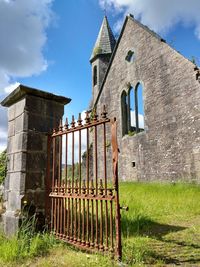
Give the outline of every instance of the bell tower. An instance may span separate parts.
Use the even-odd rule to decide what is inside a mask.
[[[102,83],[109,64],[110,59],[115,46],[116,41],[108,22],[108,20],[106,16],[105,15],[98,35],[98,36],[90,58],[90,62],[92,67],[92,100],[93,104],[95,103],[96,99],[101,88]]]

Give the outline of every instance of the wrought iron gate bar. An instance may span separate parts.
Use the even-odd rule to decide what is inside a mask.
[[[100,119],[94,110],[92,113],[87,111],[84,124],[80,114],[76,123],[73,115],[70,128],[67,118],[63,127],[61,120],[57,129],[53,130],[48,143],[48,168],[47,173],[52,183],[49,193],[51,208],[51,231],[56,237],[80,248],[90,251],[98,251],[115,253],[118,258],[121,258],[120,208],[119,203],[118,178],[118,151],[116,129],[116,120],[111,120],[107,117],[107,113],[104,106]],[[82,145],[82,131],[84,130],[86,134],[85,169],[85,175],[83,170]],[[112,153],[112,161],[108,160],[107,141],[111,135]],[[108,179],[107,167],[112,167],[113,171],[112,184]],[[75,132],[76,134],[78,153],[78,159],[76,163],[75,159]],[[75,164],[78,164],[78,175],[75,175]],[[108,126],[111,126],[111,134],[107,133]],[[69,141],[69,133],[71,136],[71,145]],[[65,147],[63,147],[63,140],[65,140]],[[99,173],[103,174],[100,180]],[[63,171],[63,160],[65,169]],[[93,143],[92,150],[90,144]],[[71,170],[67,170],[70,166]],[[93,160],[91,162],[91,155]]]
[[[93,127],[93,126],[97,126],[103,124],[101,123],[105,123],[110,122],[110,119],[102,119],[95,121],[86,125],[79,126],[78,124],[78,126],[74,126],[74,128],[65,129],[65,128],[61,130],[57,130],[55,127],[53,134],[51,135],[52,137],[61,136],[64,134],[67,134],[78,131],[78,130],[82,130]]]

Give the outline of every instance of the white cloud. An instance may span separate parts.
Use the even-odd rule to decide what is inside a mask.
[[[139,128],[144,129],[144,115],[140,114],[138,114]],[[131,125],[132,127],[136,127],[135,113],[136,112],[131,110]]]
[[[163,0],[99,0],[100,5],[103,7],[107,6],[109,8],[118,12],[122,12],[125,14],[131,13],[144,24],[148,26],[155,31],[159,33],[166,33],[171,27],[180,22],[185,25],[189,25],[190,24],[194,26],[196,35],[200,40],[200,18],[199,14],[200,6],[200,0],[175,0],[171,1]],[[120,23],[118,21],[115,29],[119,30]]]
[[[21,83],[16,82],[12,84],[11,84],[4,88],[5,93],[9,93],[8,94],[10,93],[17,88],[20,84]]]
[[[74,134],[74,161],[75,163],[79,161],[79,133],[77,130]],[[87,134],[85,129],[83,130],[81,130],[81,155],[86,151],[87,143],[86,134]],[[72,133],[68,134],[68,164],[71,164],[72,162]],[[65,155],[66,147],[66,138],[64,134],[62,141],[63,143],[63,156],[62,160],[64,164],[65,163],[65,159],[66,153]],[[83,121],[82,124],[86,123],[85,122],[85,111],[82,111],[81,113],[81,117]],[[63,126],[65,122],[63,120]],[[76,124],[77,126],[77,122],[76,120]]]
[[[48,64],[43,55],[43,49],[47,39],[46,30],[51,20],[52,16],[51,4],[54,0],[40,0],[42,1],[34,0],[0,0],[0,95],[4,92],[4,88],[10,84],[10,81],[19,77],[27,77],[34,74],[38,74],[46,69]]]

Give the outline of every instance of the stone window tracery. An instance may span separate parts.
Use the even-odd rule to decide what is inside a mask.
[[[130,87],[127,94],[125,90],[122,92],[121,99],[121,104],[122,124],[122,136],[123,136],[127,134],[131,136],[135,134],[144,130],[144,115],[143,94],[143,89],[141,83],[138,83],[135,88],[135,90],[131,85]]]

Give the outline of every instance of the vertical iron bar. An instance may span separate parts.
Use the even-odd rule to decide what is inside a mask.
[[[74,192],[74,132],[72,132],[72,195]],[[71,202],[71,230],[70,239],[72,242],[73,238],[73,228],[74,224],[73,226],[74,214],[74,200],[72,197]]]
[[[61,197],[60,200],[60,238],[64,237],[63,236],[63,197]]]
[[[105,191],[106,196],[107,194],[107,168],[106,153],[106,144],[107,146],[106,141],[106,125],[104,122],[103,126],[103,130],[104,142],[103,147],[104,145],[104,179]]]
[[[83,209],[82,213],[83,211],[82,216],[82,245],[85,245],[85,199],[83,199]]]
[[[79,130],[79,190],[78,192],[80,196],[81,194],[81,183],[82,185],[81,176],[81,130]],[[81,199],[79,199],[78,202],[78,241],[80,245],[81,242]]]
[[[105,250],[108,250],[108,204],[106,199],[105,202],[105,238],[106,236]]]
[[[52,192],[54,191],[55,185],[55,177],[56,163],[56,139],[54,136],[53,141],[53,161],[52,176]]]
[[[70,240],[70,212],[71,214],[70,207],[70,198],[68,198],[68,203],[66,204],[68,204],[67,219],[67,239]]]
[[[81,194],[81,130],[79,130],[79,194]]]
[[[66,189],[67,185],[68,180],[67,182],[68,168],[68,134],[66,134],[66,141],[65,154],[66,152],[65,159],[65,187]]]
[[[94,142],[95,148],[94,146],[95,160],[95,193],[97,198],[98,196],[98,171],[97,154],[97,126],[95,125],[94,129],[95,131],[94,138]],[[99,249],[98,231],[98,201],[96,198],[96,216],[95,220],[96,224],[95,227],[96,229],[95,246],[96,249]]]
[[[98,234],[98,200],[96,200],[96,233],[95,248],[98,249],[99,249],[99,245]]]
[[[89,130],[87,127],[87,171],[86,175],[87,179],[87,195],[89,195],[89,155],[90,157],[89,148],[90,150],[89,145]],[[89,247],[89,199],[85,200],[87,201],[87,205],[86,220],[86,246]]]
[[[101,199],[100,202],[100,251],[103,251],[104,248],[103,243],[103,204]]]
[[[80,245],[81,241],[81,199],[78,200],[79,205],[78,212],[78,240],[77,240]]]
[[[91,203],[91,245],[90,243],[91,247],[94,247],[94,217],[93,219],[94,215],[94,203],[92,198]]]
[[[77,239],[77,198],[75,198],[75,207],[74,222],[74,240],[76,243]]]
[[[60,193],[60,190],[62,182],[62,135],[60,135],[58,140],[59,142],[59,156],[58,169],[59,167],[58,172],[58,184],[59,190],[58,190]]]
[[[67,237],[66,236],[66,198],[63,198],[64,203],[63,204],[63,211],[64,215],[63,226],[63,238]]]
[[[74,203],[72,202],[74,202],[72,197],[71,202],[71,224],[70,229],[71,227],[70,231],[71,229],[70,234],[70,240],[73,241],[73,229],[74,225],[73,218],[74,220],[73,211],[74,213],[73,208],[74,208],[73,205]]]
[[[94,150],[95,154],[95,181],[96,191],[96,195],[98,195],[98,167],[97,163],[98,165],[97,160],[97,127],[95,124],[95,135],[94,137],[95,141],[94,139],[95,146]]]
[[[72,132],[72,193],[74,193],[74,132]]]
[[[111,130],[112,134],[112,142],[113,156],[112,154],[113,160],[113,178],[115,197],[115,203],[116,213],[115,217],[116,233],[116,250],[115,252],[118,259],[119,260],[121,260],[122,255],[121,238],[121,224],[120,213],[119,196],[118,177],[118,152],[117,135],[117,131],[116,120],[115,118],[112,122]]]
[[[113,202],[114,201],[110,200],[110,245],[111,249],[110,247],[111,254],[113,251],[114,246],[113,237]]]
[[[58,197],[57,199],[57,236],[59,236],[60,232],[60,224],[59,226],[60,222],[60,211],[59,213],[60,207],[60,201]]]

